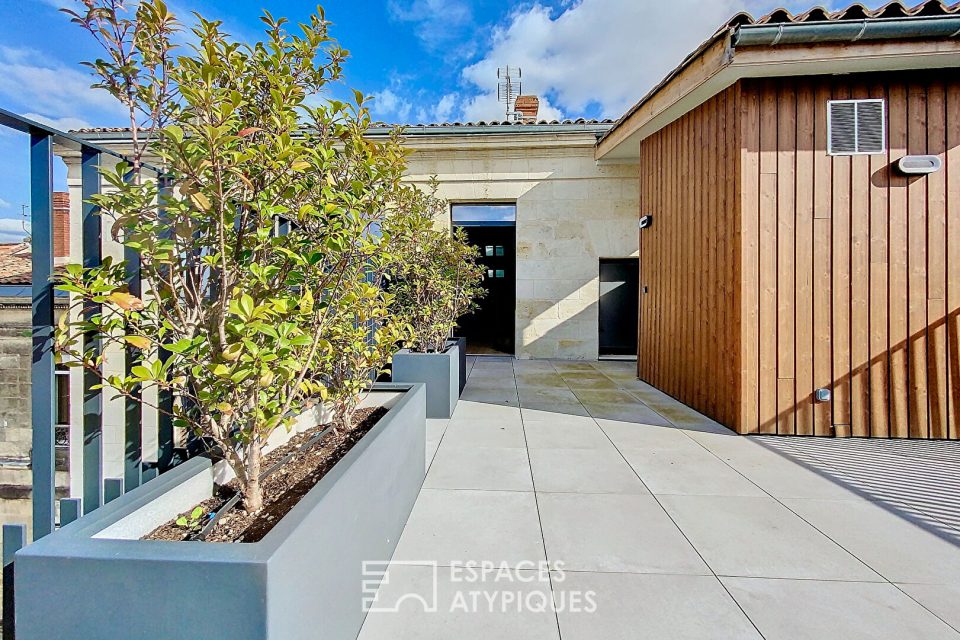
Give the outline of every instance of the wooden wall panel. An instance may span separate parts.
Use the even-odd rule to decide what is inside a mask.
[[[756,351],[756,371],[744,360],[741,369],[740,422],[726,423],[742,432],[920,438],[957,438],[960,353],[957,336],[960,308],[960,195],[960,73],[947,72],[750,80],[739,83],[740,105],[741,265],[758,273],[741,273],[742,354],[750,359]],[[887,103],[888,153],[868,156],[829,156],[826,152],[826,119],[827,99],[882,97]],[[906,178],[891,167],[904,154],[936,154],[944,160],[944,170],[928,176]],[[832,403],[815,403],[815,390],[822,387],[832,390]],[[748,391],[751,384],[759,390],[755,397]]]
[[[737,134],[738,90],[732,87],[641,143],[641,213],[654,215],[653,227],[640,231],[640,353],[638,357],[638,377],[725,424],[739,424],[741,397],[740,286],[734,280],[742,267],[738,243],[729,241],[740,234],[739,190],[735,188],[741,154]]]
[[[641,232],[641,300],[639,377],[741,433],[960,439],[960,71],[947,71],[743,80],[641,143],[641,212],[655,217],[653,228]],[[882,97],[886,102],[888,151],[874,156],[829,156],[825,150],[828,99]],[[904,154],[940,155],[945,167],[934,175],[907,178],[892,167]],[[816,402],[818,388],[830,389],[832,401]]]
[[[946,164],[945,168],[947,217],[945,237],[948,250],[946,254],[946,293],[945,332],[947,359],[947,420],[948,438],[960,439],[960,249],[960,212],[960,118],[955,114],[960,114],[960,84],[951,81],[946,88],[946,111],[947,115],[946,138]]]

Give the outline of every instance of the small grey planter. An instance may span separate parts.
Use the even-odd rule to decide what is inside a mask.
[[[389,412],[260,542],[231,544],[192,542],[141,541],[138,536],[195,503],[197,495],[211,495],[213,469],[208,459],[195,458],[16,553],[16,626],[18,640],[45,640],[64,637],[109,640],[189,638],[240,640],[355,639],[363,622],[363,562],[389,562],[424,479],[425,433],[425,390],[422,385],[378,384],[370,397],[377,396]]]
[[[455,345],[450,345],[445,351],[432,353],[416,353],[403,349],[394,354],[392,365],[392,382],[412,383],[418,382],[426,385],[427,418],[450,418],[454,412],[459,396],[459,348]]]

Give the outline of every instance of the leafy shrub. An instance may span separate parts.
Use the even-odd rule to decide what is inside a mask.
[[[469,244],[462,230],[456,227],[452,233],[437,225],[438,219],[446,216],[446,203],[435,198],[434,191],[410,193],[405,209],[409,214],[400,218],[397,223],[406,227],[398,236],[396,252],[398,257],[392,275],[391,293],[395,296],[394,312],[399,319],[409,326],[411,334],[405,344],[413,352],[434,352],[443,350],[447,339],[453,331],[459,318],[473,310],[485,292],[482,283],[484,270],[477,262],[480,253],[477,248]]]
[[[92,371],[120,396],[150,404],[142,390],[152,386],[174,395],[173,407],[150,405],[173,416],[175,425],[213,441],[240,480],[245,510],[253,513],[262,507],[262,449],[271,432],[289,425],[311,403],[322,402],[332,409],[339,428],[347,428],[363,391],[388,360],[396,342],[409,334],[406,325],[389,318],[394,296],[381,285],[398,257],[392,246],[406,246],[396,233],[412,227],[403,222],[411,206],[430,206],[400,181],[405,165],[397,133],[381,143],[364,138],[371,120],[359,92],[351,103],[315,98],[328,83],[339,79],[345,53],[331,38],[321,10],[291,35],[282,21],[265,12],[266,40],[249,46],[232,41],[217,22],[199,19],[184,53],[175,44],[181,27],[161,0],[143,0],[129,19],[120,0],[84,0],[85,12],[67,12],[102,45],[106,57],[89,64],[101,86],[128,107],[131,135],[129,161],[101,168],[110,189],[91,200],[112,220],[112,236],[138,255],[144,295],[135,295],[124,280],[133,263],[107,259],[97,268],[68,265],[59,287],[72,293],[72,308],[56,332],[59,355],[66,364]],[[105,360],[120,348],[132,353],[139,363],[122,376],[104,373]],[[104,341],[104,356],[87,347],[83,335]],[[152,178],[144,162],[159,164],[164,174],[161,182]]]

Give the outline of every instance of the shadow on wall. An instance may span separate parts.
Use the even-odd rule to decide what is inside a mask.
[[[841,437],[866,436],[881,438],[905,438],[960,439],[960,307],[949,311],[944,318],[932,323],[874,358],[851,367],[850,373],[833,380],[829,388],[833,390],[833,402],[829,405],[815,402],[812,393],[771,419],[760,423],[760,434],[795,435],[778,430],[778,425],[797,422],[809,407],[826,406],[831,413],[830,423],[836,426],[834,435]],[[836,402],[843,402],[842,414],[853,416],[851,382],[859,377],[866,392],[862,397],[863,410],[860,414],[868,417],[870,424],[862,425],[860,433],[849,425],[835,424]],[[907,379],[896,389],[891,388],[890,362],[899,362],[910,379],[926,378],[926,393],[913,393]],[[886,419],[878,418],[870,411],[872,391],[875,387],[883,390],[882,402],[887,406]],[[937,364],[928,360],[929,352],[942,352],[947,369],[944,377],[930,374]],[[884,377],[879,385],[870,378],[878,372]]]

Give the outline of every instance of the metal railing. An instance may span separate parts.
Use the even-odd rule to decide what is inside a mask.
[[[82,264],[87,268],[100,266],[103,250],[102,223],[97,207],[88,201],[101,189],[100,167],[105,155],[124,161],[124,155],[0,108],[0,126],[27,134],[29,138],[32,281],[32,358],[31,362],[32,466],[32,538],[36,540],[53,532],[56,527],[56,406],[57,400],[54,357],[54,224],[53,203],[54,181],[53,166],[55,150],[80,154],[82,206],[81,212]],[[92,387],[100,383],[95,373],[84,370],[82,389],[82,496],[59,500],[61,527],[94,510],[174,466],[174,430],[169,414],[158,413],[157,462],[144,461],[142,446],[142,408],[136,400],[126,400],[124,407],[124,460],[122,477],[104,478],[103,441],[103,391]],[[13,555],[27,543],[26,525],[6,523],[3,527],[4,608],[3,638],[13,638]],[[140,295],[139,258],[133,250],[125,249],[127,286],[134,295]],[[99,353],[102,347],[98,338],[88,335],[83,338],[84,349]],[[127,371],[136,364],[137,356],[133,349],[127,349],[124,363]],[[140,165],[161,181],[161,190],[167,186],[160,170],[149,165]],[[160,407],[172,404],[172,396],[160,392]],[[88,318],[100,311],[91,305],[83,311]]]

